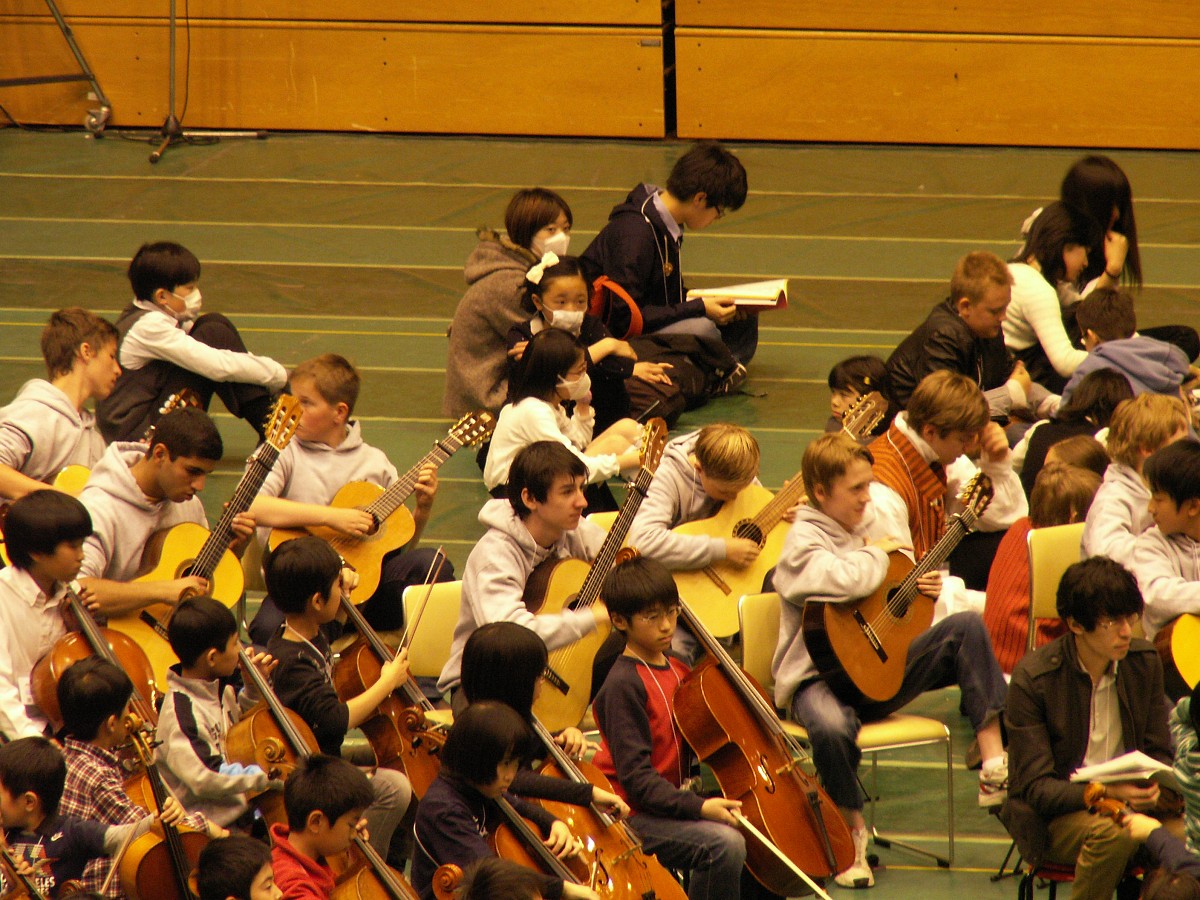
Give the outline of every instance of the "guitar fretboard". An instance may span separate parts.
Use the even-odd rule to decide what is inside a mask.
[[[262,443],[248,461],[248,466],[223,513],[199,552],[192,569],[193,574],[210,580],[224,554],[235,538],[232,523],[234,518],[249,508],[278,457],[280,451],[269,443]]]
[[[421,471],[427,464],[439,467],[464,444],[451,435],[440,441],[400,478],[370,504],[365,508],[380,524],[391,516],[411,496],[419,479]]]

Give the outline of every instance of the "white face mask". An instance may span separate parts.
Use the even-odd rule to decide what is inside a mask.
[[[195,321],[199,317],[202,307],[202,295],[198,288],[185,296],[181,296],[172,292],[172,296],[184,302],[184,310],[180,313],[175,313],[176,318],[180,321],[185,322]]]
[[[585,312],[581,311],[551,310],[543,310],[543,316],[548,326],[566,331],[575,336],[579,336]]]
[[[566,255],[570,242],[570,234],[560,231],[542,240],[534,237],[532,249],[537,257],[542,257],[548,252],[552,252],[561,257]]]
[[[581,399],[591,391],[591,384],[590,375],[586,372],[576,380],[572,381],[568,381],[560,377],[558,381],[558,386],[561,391],[565,390],[566,395],[566,399],[577,401]]]

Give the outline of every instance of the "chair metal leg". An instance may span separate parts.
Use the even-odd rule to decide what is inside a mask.
[[[954,827],[952,770],[950,767],[952,760],[951,742],[947,741],[947,774],[948,858],[936,853],[896,839],[880,834],[875,825],[875,806],[878,795],[877,774],[878,753],[871,753],[872,765],[871,790],[868,795],[869,811],[868,826],[875,844],[881,847],[888,848],[896,847],[932,859],[940,868],[950,868],[954,855],[953,833]]]
[[[1015,862],[1011,869],[1007,871],[1005,870],[1016,851],[1016,844],[1014,840],[1010,845],[1003,859],[996,872],[989,877],[989,880],[994,883],[1002,880],[1006,878],[1017,876],[1021,874],[1023,869],[1023,862],[1022,857],[1018,854]]]

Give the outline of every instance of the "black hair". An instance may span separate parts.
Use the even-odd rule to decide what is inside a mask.
[[[154,447],[161,444],[165,447],[171,460],[188,457],[219,462],[223,455],[223,442],[215,423],[204,410],[192,407],[182,407],[168,412],[156,421],[152,442],[147,449],[147,457],[152,452]]]
[[[531,900],[542,897],[544,878],[535,871],[508,860],[493,856],[482,858],[473,863],[464,871],[459,888],[459,900]]]
[[[485,701],[471,704],[457,717],[441,752],[442,771],[474,786],[486,786],[496,781],[499,765],[509,759],[524,759],[532,748],[532,735],[529,726],[520,714],[505,704],[493,701]]]
[[[521,491],[528,490],[531,496],[540,503],[545,502],[555,481],[562,477],[587,478],[589,473],[586,464],[558,441],[536,441],[521,449],[511,463],[506,488],[506,495],[516,515],[523,520],[533,512],[524,504]]]
[[[749,189],[745,168],[737,157],[718,143],[711,141],[702,141],[697,143],[676,161],[668,178],[666,187],[672,196],[686,202],[702,191],[706,194],[706,204],[708,208],[719,207],[725,210],[738,210],[744,203]]]
[[[1024,246],[1012,261],[1024,263],[1031,257],[1035,258],[1045,280],[1054,286],[1065,279],[1064,249],[1069,245],[1089,246],[1086,222],[1062,202],[1054,202],[1044,207],[1034,220]]]
[[[668,569],[660,561],[644,557],[635,557],[616,566],[608,573],[603,584],[601,595],[611,615],[620,615],[629,620],[633,615],[656,609],[677,607],[680,602],[678,588]]]
[[[592,282],[585,273],[578,257],[572,256],[560,256],[556,264],[545,267],[537,284],[527,279],[524,283],[523,305],[531,314],[537,310],[532,298],[536,295],[541,298],[550,284],[556,280],[563,278],[578,278],[583,281],[585,288],[585,294],[590,298],[592,287]]]
[[[271,850],[266,844],[245,835],[232,835],[225,838],[214,839],[203,848],[197,861],[197,879],[199,900],[226,900],[229,896],[241,900],[250,900],[251,888],[256,877],[263,867],[271,864]]]
[[[342,567],[342,560],[335,550],[323,540],[313,535],[287,540],[271,552],[266,562],[264,576],[268,592],[282,612],[286,614],[301,614],[307,609],[309,600],[314,594],[329,595],[339,577]]]
[[[874,435],[881,434],[888,429],[900,407],[893,398],[890,379],[884,361],[879,357],[872,355],[855,355],[836,363],[830,370],[827,381],[830,391],[844,391],[853,390],[861,396],[877,390],[885,400],[887,408],[883,417],[870,432]]]
[[[200,262],[194,254],[181,245],[171,242],[144,243],[135,254],[129,265],[127,273],[135,298],[145,301],[152,301],[154,293],[160,288],[172,292],[176,287],[199,280],[201,269]]]
[[[544,641],[535,631],[514,622],[501,621],[484,624],[472,632],[464,647],[461,668],[461,686],[469,704],[489,700],[501,702],[514,709],[527,721],[531,718],[535,687],[547,664],[548,654]]]
[[[1097,430],[1108,427],[1113,414],[1120,403],[1133,398],[1134,394],[1128,378],[1118,371],[1106,368],[1091,371],[1082,378],[1054,416],[1057,422],[1088,422]]]
[[[322,812],[331,824],[352,810],[365,810],[374,800],[373,789],[367,776],[351,763],[339,757],[323,754],[313,754],[304,759],[285,781],[284,802],[290,829],[303,830],[311,813]]]
[[[1084,284],[1101,273],[1107,262],[1103,252],[1104,243],[1114,207],[1118,214],[1113,230],[1125,236],[1128,244],[1124,270],[1133,284],[1141,288],[1143,280],[1130,182],[1120,166],[1110,158],[1102,155],[1089,155],[1074,163],[1064,177],[1060,191],[1060,199],[1087,220],[1089,232],[1089,262],[1081,279]]]
[[[1165,493],[1177,507],[1189,500],[1200,499],[1200,443],[1187,437],[1160,448],[1145,460],[1143,472],[1151,491]]]
[[[1143,600],[1136,578],[1122,565],[1107,557],[1094,556],[1073,564],[1066,569],[1058,585],[1056,596],[1056,607],[1059,617],[1064,620],[1072,618],[1087,632],[1093,631],[1101,617],[1117,618],[1142,613],[1144,608]]]
[[[62,752],[45,737],[33,736],[17,739],[0,746],[0,784],[10,796],[16,798],[27,792],[32,792],[39,798],[43,815],[50,816],[57,812],[66,779],[66,765]]]
[[[547,328],[534,335],[529,341],[521,358],[515,365],[511,379],[509,400],[514,404],[525,398],[533,397],[544,401],[556,395],[559,379],[567,374],[582,358],[586,358],[585,347],[580,339],[564,330],[556,328]]]
[[[56,490],[39,490],[30,493],[13,502],[9,508],[4,526],[6,549],[11,563],[17,568],[27,570],[33,565],[32,554],[52,555],[61,543],[86,539],[93,533],[93,525],[87,509],[78,499]]]
[[[133,685],[128,675],[118,666],[100,657],[89,656],[71,665],[60,676],[56,689],[57,698],[65,730],[68,735],[85,742],[95,739],[103,723],[111,716],[121,717],[133,692]]]
[[[210,596],[197,596],[184,599],[177,606],[168,623],[168,640],[183,667],[190,668],[211,648],[224,653],[231,636],[238,634],[238,626],[232,611],[223,604]]]
[[[565,215],[569,225],[573,223],[573,214],[567,202],[556,192],[544,188],[536,187],[518,191],[510,200],[505,213],[505,226],[509,239],[518,246],[527,250],[531,248],[533,240],[538,231],[555,222],[560,214]]]

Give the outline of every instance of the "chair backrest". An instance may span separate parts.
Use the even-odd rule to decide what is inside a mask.
[[[247,545],[241,561],[244,575],[244,589],[249,592],[266,592],[266,588],[263,569],[263,549],[256,536],[252,536]]]
[[[402,597],[406,626],[410,626],[427,591],[429,599],[409,646],[409,659],[410,673],[415,677],[438,677],[449,656],[454,632],[460,614],[462,581],[434,583],[432,589],[424,585],[411,586],[405,589]]]
[[[1056,595],[1059,582],[1066,569],[1081,559],[1081,543],[1085,522],[1031,529],[1027,538],[1030,578],[1030,612],[1028,649],[1033,650],[1036,644],[1036,628],[1038,619],[1057,618]]]
[[[744,595],[739,602],[739,624],[743,650],[742,668],[757,680],[769,694],[773,693],[774,683],[771,664],[779,638],[781,597],[777,592]]]

